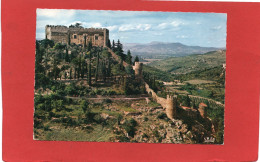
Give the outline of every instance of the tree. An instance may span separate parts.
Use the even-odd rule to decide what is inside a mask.
[[[96,83],[98,79],[99,67],[99,52],[97,52],[97,63],[96,68],[95,79]]]
[[[87,101],[83,100],[83,102],[82,100],[80,106],[84,113],[87,113],[85,112],[89,110],[88,109],[89,103]]]
[[[131,65],[127,65],[129,66],[126,66],[125,70],[127,74],[131,76],[132,77],[134,77],[134,71]]]
[[[125,60],[125,54],[122,52],[124,52],[123,49],[123,45],[121,44],[119,38],[116,44],[115,53],[119,56],[120,56],[122,60]]]
[[[130,64],[131,66],[132,62],[132,58],[130,50],[128,50],[127,53],[126,59],[126,63]]]
[[[88,42],[87,51],[91,51],[92,47],[92,42],[90,41]]]
[[[44,39],[40,41],[40,43],[45,49],[49,46],[51,48],[55,45],[53,40],[45,39]]]
[[[82,64],[81,71],[81,77],[83,80],[85,73],[87,64],[86,66],[86,64],[85,59],[82,59],[82,63],[80,64]]]
[[[82,28],[82,23],[78,23],[78,22],[74,24],[69,25],[71,26],[70,27]]]
[[[110,48],[111,48],[111,43],[109,38],[108,41],[107,47]]]
[[[89,58],[88,69],[88,83],[90,87],[91,85],[91,60]]]
[[[66,47],[65,60],[66,62],[70,62],[70,58],[68,54],[68,49]]]
[[[116,48],[115,44],[114,39],[112,43],[112,49],[114,53]]]
[[[190,103],[191,101],[188,95],[186,95],[185,97],[184,95],[183,101],[183,105],[189,107],[192,105]]]
[[[66,46],[67,45],[63,45],[60,43],[56,43],[54,47],[54,49],[59,50],[61,50],[65,48]]]
[[[70,81],[72,78],[72,69],[70,68],[69,77]]]
[[[58,60],[55,58],[54,57],[53,64],[53,68],[52,70],[54,78],[56,81],[59,76],[60,70],[58,67]]]
[[[137,55],[134,60],[134,64],[136,62],[139,62],[139,57]]]

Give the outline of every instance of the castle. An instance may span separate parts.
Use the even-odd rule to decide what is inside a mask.
[[[70,27],[60,25],[56,26],[50,25],[46,25],[45,30],[45,38],[51,40],[52,40],[56,43],[69,44],[74,44],[74,43],[78,45],[80,44],[84,46],[86,46],[88,42],[91,42],[93,46],[101,46],[106,47],[109,41],[109,30],[105,28],[84,28],[80,26],[72,26],[74,25],[68,26]]]

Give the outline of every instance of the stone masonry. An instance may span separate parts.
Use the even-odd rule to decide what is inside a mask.
[[[108,43],[109,37],[109,30],[105,28],[87,28],[71,26],[68,27],[59,25],[57,26],[50,25],[46,25],[45,29],[46,39],[48,39],[52,40],[56,43],[71,44],[75,43],[76,44],[80,44],[84,46],[86,46],[88,42],[92,42],[93,47],[94,46],[101,46],[106,47]]]

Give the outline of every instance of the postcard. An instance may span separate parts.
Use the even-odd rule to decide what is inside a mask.
[[[35,69],[34,125],[34,140],[117,142],[193,144],[224,144],[225,70],[226,64],[226,27],[227,15],[222,13],[194,13],[172,12],[126,11],[38,9],[37,14]],[[67,15],[66,20],[62,15]]]

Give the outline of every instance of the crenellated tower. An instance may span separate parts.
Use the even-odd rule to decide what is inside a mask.
[[[166,114],[169,119],[171,119],[175,118],[177,114],[176,115],[177,111],[176,113],[177,102],[177,98],[174,96],[167,95],[166,102]]]

